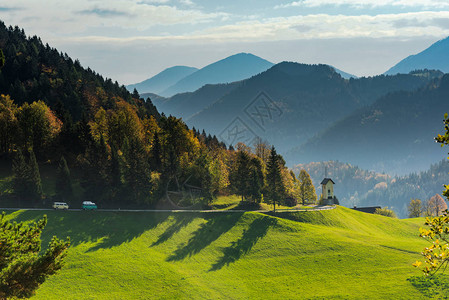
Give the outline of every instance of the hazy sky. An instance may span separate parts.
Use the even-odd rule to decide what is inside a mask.
[[[249,52],[276,63],[286,60],[308,63],[326,63],[358,76],[380,74],[405,57],[423,50],[436,41],[449,36],[449,0],[304,0],[300,1],[284,0],[221,0],[143,0],[137,1],[105,0],[79,0],[75,1],[57,0],[0,0],[0,19],[7,24],[24,28],[27,34],[40,36],[44,42],[80,60],[83,66],[88,66],[107,77],[125,84],[141,81],[168,67],[179,65],[200,67],[238,52]]]

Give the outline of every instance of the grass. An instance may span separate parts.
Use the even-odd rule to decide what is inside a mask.
[[[358,212],[340,207],[334,210],[318,212],[292,212],[279,214],[280,218],[254,212],[240,213],[184,213],[48,211],[48,224],[42,238],[46,244],[54,234],[60,237],[71,236],[72,244],[64,268],[55,276],[48,279],[37,292],[34,299],[290,299],[428,299],[430,294],[411,279],[422,274],[410,265],[420,257],[420,251],[428,244],[418,237],[418,229],[424,219],[401,220]],[[32,211],[17,211],[8,215],[17,221],[33,220],[41,217],[44,212]]]
[[[210,204],[210,208],[216,210],[234,210],[238,209],[247,210],[252,210],[246,205],[241,205],[241,197],[237,195],[231,195],[229,196],[219,196]],[[257,209],[264,210],[273,210],[273,205],[265,203],[260,203],[258,207],[253,207],[253,210]],[[292,209],[292,207],[285,206],[281,205],[276,205],[276,209]],[[309,208],[311,207],[306,207]]]

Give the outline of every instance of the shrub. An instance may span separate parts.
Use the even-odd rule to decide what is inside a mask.
[[[382,208],[376,208],[375,212],[373,213],[389,217],[396,218],[398,218],[397,217],[394,211],[388,208],[389,207],[386,207]]]

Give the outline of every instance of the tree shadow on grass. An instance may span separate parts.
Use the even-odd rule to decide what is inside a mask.
[[[178,232],[184,227],[191,223],[193,219],[192,215],[188,213],[184,213],[176,215],[175,214],[175,219],[173,223],[159,236],[157,241],[156,241],[150,246],[156,246],[163,243],[169,239],[176,233]]]
[[[206,216],[207,222],[201,225],[199,229],[194,232],[193,235],[186,244],[177,249],[171,256],[167,258],[167,261],[178,261],[182,260],[188,256],[191,256],[198,253],[220,237],[223,234],[230,230],[236,224],[243,214],[244,213],[225,213],[221,215],[214,214],[210,214]]]
[[[277,223],[277,220],[272,218],[257,218],[249,225],[248,229],[244,230],[242,237],[238,240],[232,243],[232,245],[228,247],[223,250],[223,257],[214,264],[209,271],[215,271],[221,269],[224,265],[228,265],[231,263],[233,263],[249,252],[257,242],[257,241],[265,236],[269,228]]]
[[[110,248],[132,240],[166,220],[171,213],[135,212],[112,212],[90,211],[22,211],[12,220],[17,222],[30,221],[41,219],[43,215],[47,215],[48,219],[47,225],[42,233],[42,245],[45,249],[53,236],[63,239],[69,236],[73,247],[86,242],[96,242],[97,244],[87,250],[88,253],[99,249]]]
[[[442,274],[438,274],[431,276],[414,276],[407,279],[411,284],[427,298],[440,299],[449,299],[449,276]]]

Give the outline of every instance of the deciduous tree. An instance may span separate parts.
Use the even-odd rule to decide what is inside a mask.
[[[423,250],[422,254],[424,258],[424,264],[423,272],[427,275],[434,274],[440,270],[445,271],[449,263],[449,212],[446,207],[442,215],[433,217],[427,217],[425,224],[429,228],[420,228],[420,236],[429,241],[431,245]],[[434,139],[443,146],[449,144],[449,118],[447,112],[443,119],[445,131],[443,135],[439,135]],[[449,198],[449,185],[445,185],[444,197],[445,196]],[[416,267],[420,267],[423,263],[420,261],[416,261],[413,265]]]
[[[447,208],[447,205],[444,200],[440,195],[436,194],[436,195],[427,200],[425,205],[425,209],[424,213],[428,216],[438,216],[442,214]]]
[[[317,196],[315,190],[315,188],[309,175],[306,170],[302,169],[301,170],[299,176],[300,185],[299,190],[299,199],[302,203],[303,205],[308,204],[315,204],[317,201]]]
[[[411,200],[408,206],[409,218],[414,218],[419,217],[421,216],[423,212],[423,208],[422,203],[420,199],[411,199]]]

